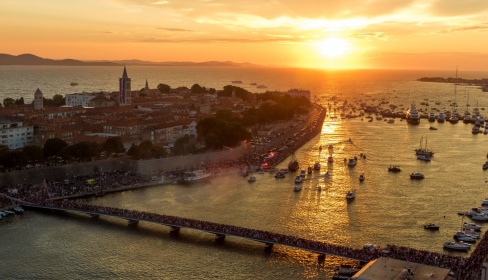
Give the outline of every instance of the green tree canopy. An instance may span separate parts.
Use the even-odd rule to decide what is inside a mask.
[[[23,148],[23,152],[29,161],[34,162],[42,161],[43,159],[43,150],[41,147],[34,145],[28,145]]]
[[[54,156],[60,156],[62,151],[68,147],[68,146],[67,142],[61,139],[57,138],[51,138],[53,139],[48,139],[44,144],[43,149],[44,157],[48,158]]]
[[[203,87],[198,84],[194,84],[191,88],[191,92],[194,93],[202,93],[206,92],[206,91],[205,87]]]
[[[15,104],[15,100],[12,98],[5,98],[3,101],[3,105],[4,107],[8,107],[13,104]]]
[[[105,151],[110,155],[114,153],[123,153],[125,152],[125,148],[124,147],[120,137],[109,137],[105,142],[102,147],[104,151]]]

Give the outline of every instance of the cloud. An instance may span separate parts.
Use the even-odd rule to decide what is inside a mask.
[[[194,32],[194,30],[185,29],[177,28],[164,28],[160,27],[162,28],[156,28],[156,29],[168,31],[177,32]]]
[[[433,3],[431,7],[431,10],[434,14],[442,16],[453,16],[474,15],[478,14],[484,11],[488,11],[488,1],[484,0],[440,0]]]
[[[478,25],[476,25],[468,26],[456,28],[449,29],[447,30],[443,30],[436,33],[438,33],[443,34],[455,32],[470,31],[483,31],[488,30],[488,23],[482,23]]]

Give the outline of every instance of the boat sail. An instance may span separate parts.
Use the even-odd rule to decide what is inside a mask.
[[[291,171],[297,171],[299,168],[299,164],[295,156],[295,153],[292,154],[292,159],[290,161],[288,165],[288,170]]]
[[[432,157],[434,153],[434,152],[427,149],[427,136],[425,139],[425,147],[423,147],[423,135],[420,140],[420,144],[418,149],[415,149],[416,155],[419,156],[419,155],[423,156]]]

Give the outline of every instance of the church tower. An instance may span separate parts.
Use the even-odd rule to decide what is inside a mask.
[[[148,96],[149,96],[150,89],[149,88],[147,78],[146,81],[144,91],[147,97]]]
[[[129,78],[128,77],[125,65],[124,64],[124,69],[122,78],[119,78],[119,104],[122,105],[130,105],[131,103],[131,79]]]
[[[43,94],[40,90],[38,87],[34,94],[34,102],[33,100],[34,105],[34,109],[37,110],[42,110],[43,108]]]

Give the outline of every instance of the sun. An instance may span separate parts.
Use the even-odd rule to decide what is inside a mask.
[[[347,41],[343,39],[335,37],[331,37],[322,41],[317,44],[317,47],[321,55],[330,58],[336,58],[344,56],[346,54],[351,51],[351,44]]]

